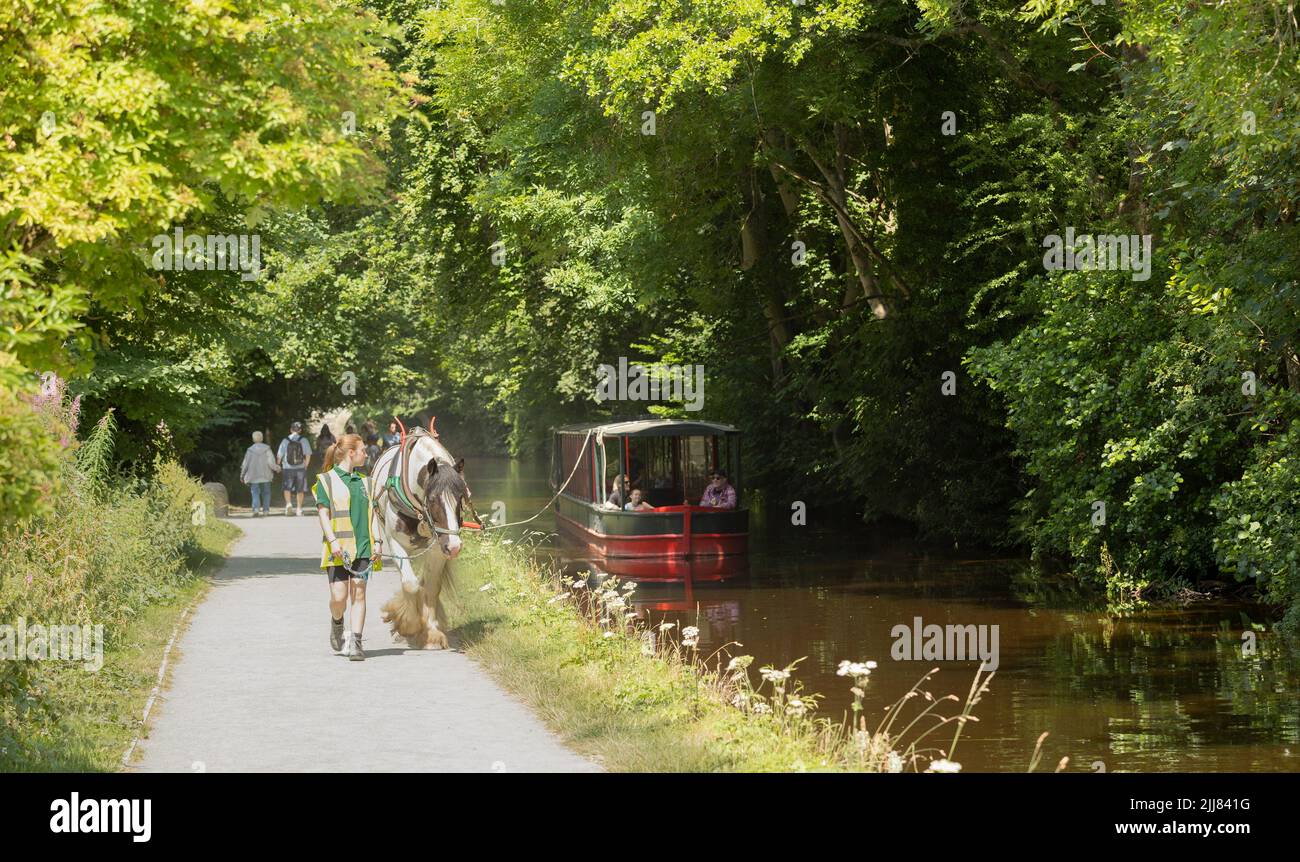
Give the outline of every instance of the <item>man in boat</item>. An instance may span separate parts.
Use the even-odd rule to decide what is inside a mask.
[[[736,491],[729,483],[725,472],[716,470],[709,474],[710,483],[706,486],[699,505],[703,507],[726,509],[734,509],[736,505]]]
[[[655,507],[651,505],[643,499],[642,492],[640,489],[632,489],[629,502],[625,505],[625,510],[634,512],[643,511],[654,511]]]

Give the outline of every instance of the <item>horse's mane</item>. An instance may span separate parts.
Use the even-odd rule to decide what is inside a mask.
[[[459,514],[462,499],[467,495],[468,486],[451,453],[433,436],[422,436],[420,444],[426,440],[433,446],[433,457],[429,461],[437,463],[437,469],[433,474],[429,487],[425,489],[426,501],[448,496],[455,502]]]

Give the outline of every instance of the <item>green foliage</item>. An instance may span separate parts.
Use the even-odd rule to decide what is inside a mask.
[[[1299,61],[1295,23],[1275,3],[1201,4],[1123,4],[1109,40],[1098,45],[1098,14],[1083,4],[1068,18],[1069,4],[1028,4],[1027,11],[1077,35],[1117,81],[1115,111],[1099,118],[1100,134],[1046,151],[1082,166],[1123,165],[1123,173],[1092,168],[1069,185],[1091,193],[1062,209],[1060,225],[1075,224],[1080,233],[1153,233],[1157,257],[1151,282],[1132,282],[1126,273],[1063,273],[1029,279],[1017,310],[1027,321],[1003,342],[969,353],[970,367],[1008,400],[1008,422],[1033,485],[1019,506],[1019,527],[1037,555],[1070,560],[1080,576],[1104,583],[1115,602],[1130,602],[1147,591],[1215,575],[1218,566],[1260,584],[1272,600],[1293,605],[1288,620],[1296,623],[1297,596],[1292,531],[1297,505],[1290,458],[1300,397],[1300,361],[1296,358],[1297,296],[1294,159],[1300,131],[1276,119],[1296,109],[1293,81]],[[1019,177],[1006,225],[1041,184]],[[1092,523],[1096,501],[1106,502],[1106,524]]]
[[[151,237],[182,225],[188,233],[249,233],[274,208],[297,208],[325,199],[348,202],[370,199],[384,179],[378,152],[407,92],[381,57],[395,31],[350,1],[292,0],[269,7],[246,0],[178,5],[167,0],[137,0],[107,5],[89,0],[19,1],[0,9],[0,324],[0,349],[29,370],[84,374],[100,360],[99,373],[83,388],[96,410],[114,406],[136,433],[125,437],[128,457],[142,454],[132,443],[163,418],[181,439],[225,408],[243,340],[232,338],[248,287],[235,272],[163,274],[149,270]],[[356,133],[345,131],[345,111],[356,117]]]
[[[196,559],[205,550],[228,542],[235,529],[212,516],[212,502],[195,479],[175,464],[163,464],[147,482],[114,475],[108,488],[73,466],[94,467],[100,457],[93,453],[110,449],[111,422],[99,422],[91,436],[90,449],[63,455],[62,473],[68,478],[64,492],[51,499],[51,510],[7,529],[0,551],[0,619],[13,626],[20,617],[29,625],[103,625],[105,652],[119,648],[130,624],[152,607],[172,600],[193,583]],[[112,675],[107,667],[91,683],[84,680],[88,672],[78,662],[52,661],[0,661],[0,769],[104,768],[104,763],[75,763],[62,759],[77,741],[69,738],[71,712],[86,707],[85,696],[93,689],[112,699],[127,696],[123,709],[138,709],[125,681]],[[193,501],[203,502],[209,516],[195,524]],[[102,719],[124,723],[126,716],[114,713]],[[108,763],[121,752],[108,751]]]
[[[1063,565],[1122,605],[1245,563],[1278,602],[1294,594],[1287,525],[1295,514],[1288,448],[1299,399],[1295,170],[1300,149],[1297,25],[1278,2],[1098,4],[1077,0],[841,0],[809,4],[731,0],[601,3],[375,0],[367,8],[299,0],[271,11],[240,2],[182,12],[157,0],[114,7],[66,0],[0,12],[3,52],[0,166],[1,381],[30,386],[34,370],[68,369],[95,416],[112,408],[124,431],[113,457],[144,462],[172,446],[215,470],[241,423],[263,426],[345,404],[372,415],[427,409],[476,434],[473,443],[521,452],[539,445],[549,425],[646,408],[594,401],[595,367],[619,358],[706,366],[705,418],[734,422],[748,431],[747,478],[774,499],[822,500],[867,518],[901,517],[932,537],[1026,543],[1046,566]],[[147,273],[138,252],[152,233],[177,222],[227,234],[258,225],[269,276],[254,287],[216,272]],[[1152,234],[1156,251],[1151,281],[1113,272],[1043,272],[1042,239],[1071,225],[1080,233]],[[45,463],[39,456],[12,493],[35,505]],[[341,111],[356,111],[358,135],[338,132]],[[137,37],[156,25],[179,37],[167,43]],[[341,391],[345,371],[356,375],[356,393]]]
[[[0,532],[30,517],[49,514],[56,496],[63,492],[69,462],[68,454],[75,446],[79,401],[68,401],[64,381],[52,374],[45,376],[38,393],[31,387],[11,388],[2,381],[19,378],[20,370],[11,355],[0,351],[0,444],[8,454],[0,463]]]
[[[1219,517],[1214,536],[1214,548],[1224,569],[1240,581],[1256,581],[1269,599],[1289,608],[1283,624],[1291,632],[1300,628],[1300,575],[1297,570],[1300,560],[1300,471],[1297,467],[1295,453],[1300,432],[1293,426],[1286,433],[1255,450],[1240,479],[1225,484],[1213,503]]]

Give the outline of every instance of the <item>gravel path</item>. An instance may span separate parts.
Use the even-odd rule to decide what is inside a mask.
[[[171,685],[159,698],[131,769],[135,771],[290,771],[595,772],[600,767],[563,747],[541,722],[495,683],[467,656],[457,651],[417,651],[392,643],[378,609],[399,587],[392,569],[372,575],[368,595],[365,640],[368,661],[352,663],[329,649],[327,587],[318,566],[319,526],[304,510],[304,517],[236,518],[244,530],[206,599],[196,608],[172,655]]]

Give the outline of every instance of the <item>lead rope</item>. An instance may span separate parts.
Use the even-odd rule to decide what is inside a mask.
[[[365,567],[359,571],[352,568],[350,555],[345,549],[342,554],[343,562],[343,568],[352,575],[359,577],[364,575],[368,575],[372,572],[373,566],[373,558],[369,559]]]
[[[592,430],[588,430],[572,470],[564,482],[553,496],[537,513],[525,520],[500,524],[484,524],[474,507],[471,500],[469,504],[471,512],[479,523],[481,532],[526,524],[535,520],[547,511],[550,507],[567,488],[576,474],[578,467],[581,463],[581,458],[592,436]],[[412,560],[431,550],[435,546],[436,532],[427,546],[411,556],[405,556],[397,554],[388,554],[380,556],[389,556],[394,559]]]
[[[498,529],[526,524],[531,522],[545,513],[564,491],[575,476],[578,467],[581,463],[581,457],[592,435],[592,430],[589,430],[584,440],[583,445],[579,452],[573,469],[564,483],[550,500],[536,514],[525,520],[500,524],[487,525],[480,522],[482,531]]]

